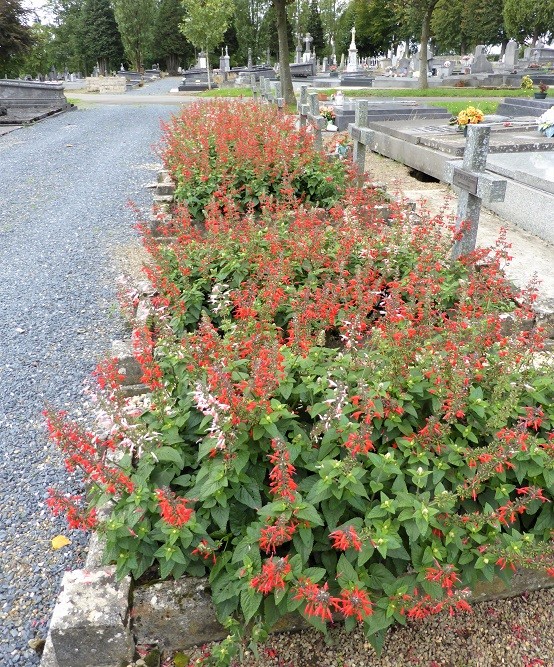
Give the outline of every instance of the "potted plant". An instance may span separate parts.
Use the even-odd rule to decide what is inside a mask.
[[[537,99],[545,99],[547,95],[547,91],[549,87],[549,86],[544,83],[542,81],[538,83],[538,92],[534,92],[534,98]]]
[[[327,121],[327,125],[326,129],[329,131],[337,131],[337,127],[334,122],[336,115],[333,107],[329,106],[321,106],[320,109],[320,115],[324,117]]]

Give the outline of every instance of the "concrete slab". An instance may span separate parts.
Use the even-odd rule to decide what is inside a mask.
[[[541,156],[554,155],[554,138],[546,138],[538,133],[534,119],[512,122],[507,128],[502,122],[494,122],[490,140],[491,150],[488,158],[487,171],[506,176],[507,182],[505,201],[489,203],[487,208],[527,231],[550,243],[554,243],[554,197],[550,157],[523,160],[523,156]],[[361,137],[367,147],[376,152],[445,182],[447,161],[463,157],[465,138],[453,128],[445,125],[443,121],[427,120],[423,123],[416,121],[370,122],[367,128],[352,128],[352,138]],[[505,160],[511,156],[513,161]],[[521,177],[517,172],[525,173]]]
[[[497,154],[489,155],[487,162],[487,168],[493,172],[521,182],[532,187],[554,193],[554,151],[546,152],[540,152],[516,154]],[[551,215],[554,219],[554,210]]]

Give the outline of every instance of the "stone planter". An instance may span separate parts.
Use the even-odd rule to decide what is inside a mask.
[[[545,93],[535,92],[534,95],[534,99],[544,100],[547,96],[547,95],[546,91]]]

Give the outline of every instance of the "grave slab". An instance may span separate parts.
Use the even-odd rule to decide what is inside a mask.
[[[487,208],[529,232],[550,243],[554,243],[554,222],[552,212],[554,208],[554,185],[550,160],[554,158],[554,138],[546,138],[538,132],[535,118],[529,118],[507,121],[496,116],[490,124],[491,130],[487,171],[507,177],[506,194],[503,202],[488,202]],[[463,158],[466,140],[462,133],[442,121],[430,119],[423,121],[368,122],[368,128],[352,127],[352,137],[363,136],[362,140],[369,149],[445,182],[448,161]]]

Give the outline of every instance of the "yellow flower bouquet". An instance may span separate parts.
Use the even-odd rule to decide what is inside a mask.
[[[484,117],[484,113],[480,109],[473,106],[470,106],[460,111],[457,116],[457,122],[458,126],[465,126],[469,124],[477,124],[483,121]]]

